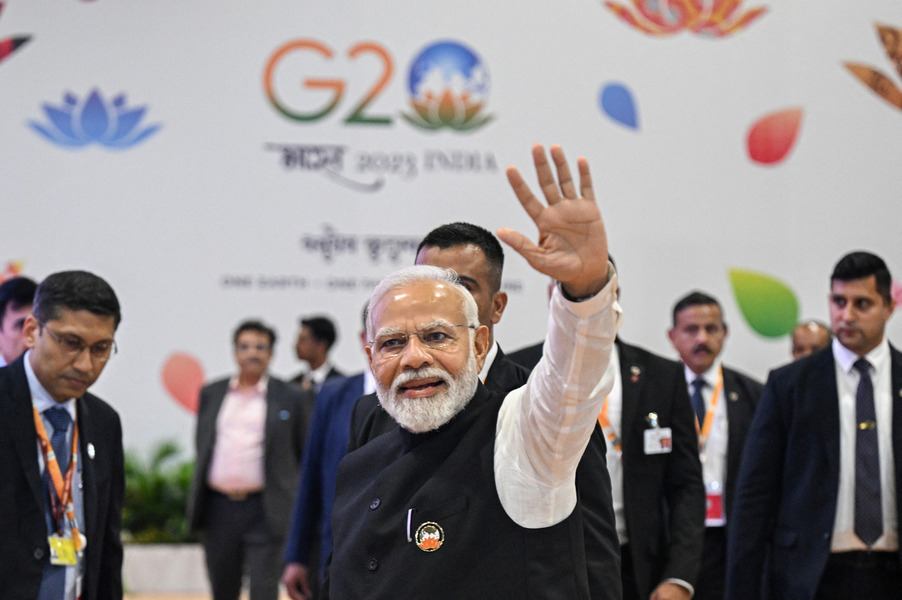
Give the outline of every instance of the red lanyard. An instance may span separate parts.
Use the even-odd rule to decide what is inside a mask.
[[[58,526],[58,534],[62,535],[64,513],[68,522],[72,535],[75,550],[80,551],[82,546],[74,510],[72,487],[72,479],[77,466],[78,454],[78,432],[77,423],[73,422],[74,429],[71,452],[72,458],[64,478],[55,454],[49,440],[43,421],[37,409],[33,404],[33,411],[36,430],[44,458],[45,466],[50,476],[50,481],[56,494],[49,494],[51,501],[51,511]]]

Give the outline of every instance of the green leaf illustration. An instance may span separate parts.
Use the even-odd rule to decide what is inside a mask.
[[[728,271],[731,284],[738,304],[745,319],[753,330],[764,337],[775,338],[790,334],[799,318],[799,308],[798,301],[793,291],[783,282],[771,276],[757,272],[735,268]]]

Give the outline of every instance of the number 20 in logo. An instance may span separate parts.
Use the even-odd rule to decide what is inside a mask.
[[[487,123],[493,117],[480,115],[488,99],[490,84],[488,72],[480,58],[469,48],[458,42],[445,40],[428,45],[412,61],[408,75],[408,90],[412,112],[400,114],[410,124],[426,130],[437,130],[445,127],[459,131],[472,131]],[[312,52],[327,60],[334,60],[334,53],[329,47],[315,40],[303,39],[288,42],[276,50],[267,63],[264,75],[264,86],[268,97],[275,109],[288,118],[300,122],[314,122],[326,117],[337,107],[346,89],[346,82],[340,78],[312,77],[302,78],[302,87],[307,90],[329,92],[330,98],[326,103],[306,112],[289,106],[277,96],[275,88],[276,69],[294,53]],[[361,42],[350,47],[347,53],[348,59],[355,60],[364,55],[374,55],[381,64],[381,71],[374,83],[343,120],[346,124],[389,125],[392,117],[371,115],[366,110],[391,81],[394,70],[392,58],[384,47],[375,42]]]

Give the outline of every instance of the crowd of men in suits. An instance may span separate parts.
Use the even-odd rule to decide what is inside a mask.
[[[268,373],[277,332],[261,321],[244,321],[232,336],[237,373],[203,386],[195,435],[197,461],[187,509],[190,528],[202,532],[208,573],[215,600],[235,600],[248,582],[251,600],[274,600],[280,581],[293,599],[383,597],[652,599],[893,598],[902,587],[896,491],[902,472],[902,357],[884,336],[894,306],[889,269],[876,254],[855,251],[840,258],[830,278],[830,325],[802,322],[793,334],[793,363],[772,371],[765,386],[722,362],[728,330],[720,302],[704,292],[692,291],[674,303],[669,338],[680,360],[670,360],[619,339],[619,291],[586,161],[578,161],[579,182],[574,181],[561,149],[535,147],[533,157],[546,203],[538,201],[515,168],[508,171],[511,188],[539,230],[538,245],[511,229],[497,235],[553,281],[548,335],[543,343],[506,356],[493,332],[509,301],[501,286],[504,254],[495,234],[461,221],[439,226],[421,240],[414,265],[389,276],[376,288],[364,312],[360,343],[370,367],[346,378],[327,359],[335,328],[324,318],[303,318],[295,349],[310,369],[289,383]],[[21,283],[0,285],[0,353],[9,364],[0,373],[0,512],[11,517],[0,522],[0,598],[121,599],[122,429],[114,409],[87,391],[116,351],[114,336],[122,315],[114,291],[90,272],[70,271],[49,276],[29,294]]]

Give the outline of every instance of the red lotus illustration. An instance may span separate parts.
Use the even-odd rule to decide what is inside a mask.
[[[30,40],[30,36],[20,36],[11,38],[0,39],[0,63]],[[0,2],[0,12],[1,14],[5,3]]]
[[[649,35],[660,36],[670,35],[684,31],[709,37],[726,37],[744,28],[768,10],[762,6],[743,11],[739,9],[743,0],[630,0],[632,7],[612,1],[605,2],[606,6],[623,20],[635,28]]]
[[[886,101],[896,107],[902,109],[902,91],[890,78],[879,71],[869,66],[857,63],[847,62],[844,66],[863,83]],[[902,77],[902,30],[883,25],[877,23],[876,28],[885,51],[890,60],[894,65],[898,74]]]

